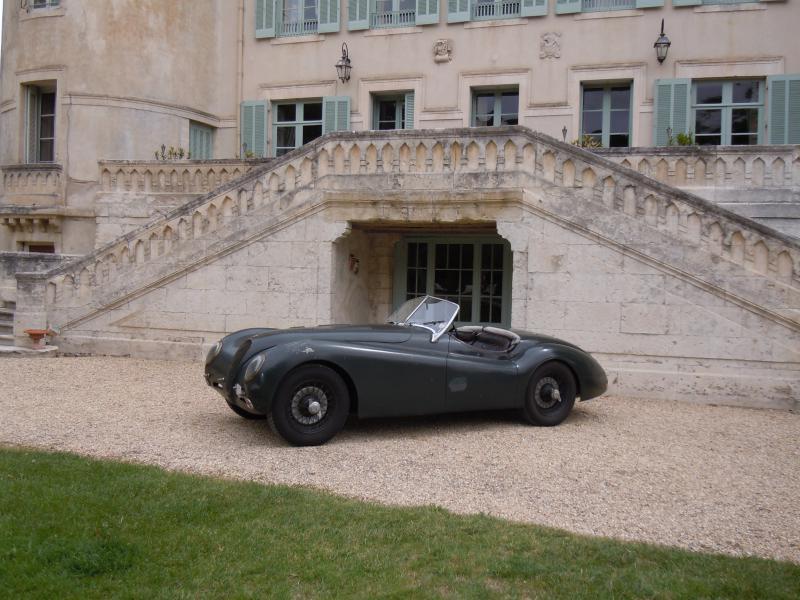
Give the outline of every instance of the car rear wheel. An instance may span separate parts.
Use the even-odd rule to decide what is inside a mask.
[[[340,376],[331,368],[321,365],[309,365],[300,367],[288,375],[279,388],[268,416],[271,428],[294,446],[309,446],[323,444],[333,437],[345,424],[349,411],[350,400],[347,386]]]
[[[257,420],[265,419],[266,415],[254,413],[248,411],[236,405],[231,403],[226,400],[228,407],[235,413],[241,417],[246,419]]]
[[[560,424],[569,414],[573,407],[576,396],[576,385],[574,376],[566,365],[556,362],[550,362],[541,366],[536,370],[531,378],[528,388],[523,409],[523,416],[529,423],[542,426],[554,426]]]

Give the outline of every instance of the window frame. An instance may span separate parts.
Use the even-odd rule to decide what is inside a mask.
[[[487,234],[483,235],[465,234],[461,235],[437,236],[405,236],[395,244],[393,305],[395,311],[407,298],[408,249],[409,243],[427,244],[426,278],[425,293],[441,298],[434,290],[435,266],[435,248],[437,244],[473,244],[472,289],[472,313],[469,320],[464,320],[461,313],[453,324],[457,326],[472,324],[509,327],[511,318],[511,298],[513,267],[512,254],[510,243],[498,235]],[[482,295],[480,284],[481,271],[483,270],[481,249],[483,245],[503,245],[503,279],[501,293],[501,322],[485,322],[480,320],[480,312]]]
[[[511,92],[515,92],[517,97],[517,109],[515,113],[506,113],[506,115],[516,114],[516,124],[519,124],[519,120],[520,106],[519,101],[520,95],[518,86],[492,87],[491,88],[475,87],[471,88],[471,111],[470,122],[472,127],[486,126],[489,127],[496,127],[503,126],[502,120],[504,115],[502,112],[502,95]],[[478,106],[478,97],[489,94],[494,94],[493,117],[493,125],[477,125],[478,114],[477,110]]]
[[[586,135],[596,138],[596,134],[584,133],[584,94],[585,90],[599,89],[603,90],[603,102],[600,111],[602,115],[600,139],[602,148],[609,148],[611,135],[621,135],[611,132],[611,113],[615,110],[611,106],[611,89],[628,85],[629,98],[627,134],[629,143],[625,146],[614,146],[631,148],[632,136],[633,112],[632,108],[634,93],[634,84],[633,79],[607,82],[581,82],[580,91],[579,128],[581,142]],[[595,108],[590,110],[597,112]]]
[[[23,136],[24,141],[23,154],[25,164],[55,164],[57,159],[58,95],[58,87],[56,81],[28,83],[22,85],[24,107]],[[42,111],[43,95],[53,95],[53,112],[45,114]],[[52,136],[42,137],[42,122],[44,118],[52,119]],[[42,141],[50,141],[52,150],[52,159],[42,160]]]
[[[766,79],[757,77],[732,78],[731,79],[705,78],[692,79],[690,97],[691,107],[691,130],[695,143],[697,143],[697,110],[719,109],[721,113],[720,118],[720,146],[732,146],[732,110],[739,108],[756,108],[758,112],[756,136],[757,134],[756,146],[765,143],[766,95]],[[746,103],[733,103],[733,84],[743,81],[756,81],[759,101]],[[722,84],[722,95],[721,102],[716,104],[700,104],[697,100],[698,84],[717,84]],[[706,137],[714,134],[701,134],[701,137]],[[735,144],[739,146],[745,146],[753,144]]]
[[[286,0],[280,0],[280,19],[276,19],[280,27],[276,27],[276,37],[292,37],[317,34],[319,30],[320,12],[320,4],[319,0],[298,0],[299,6],[300,19],[291,24],[300,26],[296,31],[286,31],[285,26],[287,23],[285,19],[287,9]],[[315,19],[306,19],[305,16],[309,1],[313,3],[315,10]],[[317,24],[312,28],[307,29],[302,25],[307,21],[315,21]]]
[[[405,118],[406,114],[406,92],[400,92],[398,93],[376,94],[371,94],[372,98],[372,130],[376,131],[380,130],[380,113],[379,106],[380,102],[395,102],[395,125],[394,130],[408,129]]]
[[[325,113],[324,114],[323,98],[316,99],[312,99],[288,100],[273,101],[271,105],[271,111],[272,115],[271,124],[272,142],[271,153],[273,157],[277,157],[303,146],[303,126],[320,125],[320,138],[324,130],[323,124]],[[292,125],[295,129],[295,145],[291,149],[285,146],[278,146],[278,127],[291,127]],[[296,113],[294,121],[278,121],[278,108],[281,106],[288,106],[294,104]],[[308,104],[320,104],[320,120],[305,121],[305,106]],[[301,113],[302,108],[302,119],[297,119]],[[279,154],[279,150],[284,150],[286,151]]]

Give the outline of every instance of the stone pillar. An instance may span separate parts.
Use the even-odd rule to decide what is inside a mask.
[[[48,329],[48,319],[46,301],[46,292],[47,280],[45,275],[40,273],[17,273],[17,301],[14,318],[14,331],[15,345],[21,347],[34,347],[31,338],[24,331],[28,329]]]

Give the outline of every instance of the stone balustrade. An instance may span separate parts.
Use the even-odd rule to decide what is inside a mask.
[[[793,188],[800,191],[800,146],[732,146],[726,147],[678,146],[645,148],[613,148],[592,150],[597,154],[612,161],[669,185],[681,188],[736,188],[740,187],[755,188]]]
[[[64,204],[63,171],[62,166],[57,164],[41,163],[37,164],[11,165],[0,167],[2,174],[2,204],[32,204],[52,206]]]
[[[186,194],[195,195],[204,194],[241,176],[256,166],[260,166],[264,161],[221,160],[185,161],[129,161],[108,160],[99,162],[100,174],[100,193]]]
[[[606,158],[521,127],[452,129],[330,134],[233,180],[234,167],[226,168],[229,180],[208,193],[125,235],[80,260],[44,273],[17,277],[29,298],[46,302],[38,309],[30,308],[37,319],[48,313],[46,306],[98,310],[103,307],[91,305],[95,290],[101,290],[107,304],[115,285],[128,294],[133,280],[166,276],[154,267],[185,262],[185,248],[200,239],[203,249],[218,243],[226,230],[237,232],[237,220],[257,213],[290,211],[299,196],[317,193],[345,193],[355,188],[420,194],[439,189],[452,193],[475,188],[514,192],[527,187],[548,186],[614,213],[669,236],[676,245],[688,245],[742,270],[739,279],[749,281],[748,303],[759,306],[757,288],[800,289],[800,242],[696,197],[631,171]],[[221,173],[213,165],[197,164],[195,174],[169,163],[156,172],[128,163],[103,163],[103,185],[116,189],[148,188],[165,189],[169,186],[206,186],[209,172]],[[788,320],[796,325],[800,317],[790,311],[778,312]],[[783,156],[784,166],[794,163]],[[446,211],[447,199],[443,196],[442,207]],[[72,311],[71,320],[81,311]]]

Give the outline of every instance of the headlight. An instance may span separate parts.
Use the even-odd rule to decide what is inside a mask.
[[[260,370],[263,365],[265,361],[265,355],[266,354],[262,353],[255,356],[248,364],[245,371],[244,375],[244,379],[245,383],[248,383],[254,379]]]
[[[218,341],[210,350],[207,356],[206,360],[206,364],[210,364],[219,354],[222,348],[222,342]]]

